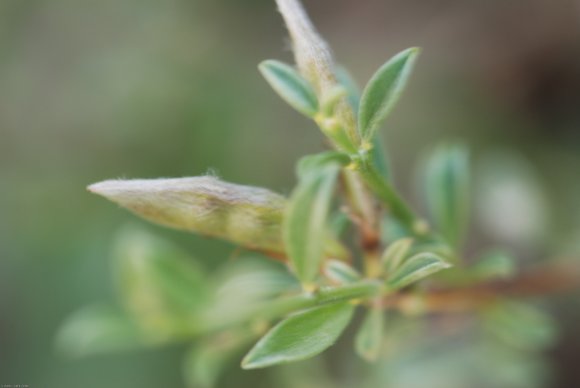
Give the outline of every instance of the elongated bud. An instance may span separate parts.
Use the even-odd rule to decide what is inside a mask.
[[[184,178],[141,180],[108,180],[88,186],[89,191],[100,195],[130,210],[137,215],[155,223],[170,227],[228,240],[252,249],[282,253],[284,249],[281,234],[281,224],[286,201],[284,197],[266,189],[228,183],[210,176]]]
[[[339,85],[334,70],[334,64],[330,48],[318,33],[308,17],[299,0],[276,0],[279,10],[283,17],[290,34],[293,46],[293,50],[297,66],[302,76],[312,84],[320,101],[326,101],[333,98]],[[328,116],[334,116],[339,120],[341,129],[345,131],[350,141],[354,145],[359,144],[354,113],[345,96],[334,103],[334,112]],[[332,138],[331,134],[327,134]]]
[[[313,26],[301,4],[298,0],[277,0],[277,4],[287,26],[292,40],[294,53],[296,62],[301,74],[309,81],[313,84],[318,94],[324,94],[336,85],[336,79],[334,75],[332,54],[328,45],[321,37]]]
[[[90,185],[88,190],[104,197],[128,209],[137,215],[154,223],[211,237],[221,238],[251,249],[264,252],[279,258],[285,258],[285,247],[283,242],[281,225],[287,201],[282,195],[263,188],[228,183],[211,176],[163,179],[108,180]],[[325,256],[347,260],[349,254],[339,241],[330,237],[325,240]]]

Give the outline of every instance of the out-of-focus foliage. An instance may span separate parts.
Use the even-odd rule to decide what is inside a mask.
[[[210,166],[229,180],[270,187],[287,195],[294,181],[293,164],[297,156],[318,151],[323,140],[310,124],[274,98],[254,67],[261,58],[287,56],[279,47],[283,32],[271,1],[257,0],[242,3],[210,0],[154,2],[129,1],[9,0],[0,3],[0,313],[0,383],[55,387],[184,386],[180,373],[184,345],[171,345],[142,352],[126,352],[71,361],[60,358],[53,352],[53,337],[66,314],[105,299],[110,303],[85,312],[101,334],[130,334],[132,325],[120,308],[106,307],[113,304],[110,243],[120,224],[134,218],[81,191],[87,184],[104,178],[127,176],[144,177],[200,175]],[[539,249],[532,252],[515,240],[508,241],[518,257],[540,260],[547,245],[569,254],[577,254],[580,185],[575,174],[580,166],[577,109],[578,38],[576,3],[534,1],[523,3],[449,1],[442,5],[415,1],[401,3],[370,1],[364,8],[348,0],[306,3],[338,55],[361,81],[368,78],[386,53],[417,44],[424,48],[416,79],[388,122],[387,143],[396,144],[388,158],[396,180],[407,187],[416,151],[443,137],[460,137],[472,146],[476,159],[497,146],[516,146],[539,172],[551,210],[550,227],[530,243]],[[472,370],[489,379],[489,364],[512,381],[522,378],[512,385],[532,387],[546,375],[537,360],[457,340],[420,354],[411,362],[386,363],[382,377],[406,383],[422,369],[422,377],[451,387],[446,371],[452,366],[458,378]],[[220,381],[220,386],[271,386],[273,377],[287,387],[338,386],[325,372],[328,367],[346,387],[362,381],[366,367],[348,366],[338,357],[326,362],[319,359],[269,372],[239,372],[234,355]],[[548,355],[556,368],[553,383],[566,388],[578,383],[575,355],[580,345],[577,329],[577,300],[572,297],[552,306],[563,327],[563,337]],[[239,262],[238,252],[229,244],[151,228],[202,261],[209,273],[222,263]],[[468,251],[479,251],[486,239],[511,237],[481,224],[486,236],[468,240]],[[384,338],[384,352],[397,353],[396,338]],[[229,295],[239,294],[245,287],[233,287]],[[114,346],[134,345],[115,340]],[[441,357],[424,357],[434,351]]]

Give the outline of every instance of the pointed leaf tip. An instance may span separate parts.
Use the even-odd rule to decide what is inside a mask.
[[[360,135],[364,140],[369,141],[373,139],[376,132],[396,103],[405,87],[412,70],[417,57],[420,51],[416,46],[405,50],[396,55],[384,64],[370,79],[363,92],[360,103],[358,120]]]
[[[273,328],[263,337],[257,343],[244,358],[242,362],[242,369],[257,369],[279,364],[297,361],[312,357],[322,352],[335,343],[352,318],[354,306],[348,303],[339,303],[316,308],[294,315],[282,321]]]
[[[298,111],[308,117],[312,117],[318,112],[318,101],[315,92],[311,86],[295,69],[288,65],[278,61],[272,60],[265,60],[258,67],[264,77],[270,85],[279,95],[283,99],[290,105]]]
[[[425,160],[423,168],[424,182],[423,194],[430,214],[443,235],[449,243],[455,247],[460,247],[465,235],[466,226],[469,219],[470,201],[470,178],[469,151],[465,146],[459,143],[440,144]]]
[[[383,338],[384,312],[380,309],[376,308],[372,308],[367,314],[355,338],[355,349],[360,356],[367,361],[372,362],[376,361],[379,357]]]
[[[389,277],[387,284],[390,289],[400,289],[437,272],[444,269],[450,268],[452,265],[433,253],[427,252],[423,252],[413,256],[400,265],[398,269]]]
[[[283,220],[283,237],[294,271],[303,284],[312,283],[318,274],[323,257],[325,240],[328,234],[327,221],[341,165],[332,154],[326,153],[320,155],[308,157],[299,164],[299,183],[293,192]]]

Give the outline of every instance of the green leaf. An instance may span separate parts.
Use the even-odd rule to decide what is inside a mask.
[[[88,355],[122,351],[142,347],[148,344],[148,339],[144,337],[138,325],[128,315],[109,306],[89,306],[68,317],[57,334],[56,341],[56,346],[59,351],[67,356],[80,357]]]
[[[348,303],[338,303],[308,310],[285,319],[274,327],[263,337],[257,343],[243,359],[242,364],[243,369],[254,369],[301,360],[312,357],[322,352],[335,343],[352,318],[354,306]]]
[[[298,162],[296,171],[299,178],[306,177],[310,173],[324,168],[325,166],[335,164],[342,166],[348,165],[351,161],[350,157],[344,153],[336,151],[328,151],[302,157]]]
[[[344,211],[337,210],[331,214],[329,222],[330,226],[330,231],[334,237],[339,238],[344,235],[349,228],[352,224],[352,222],[348,215]]]
[[[372,140],[371,161],[385,181],[391,181],[391,175],[390,170],[389,163],[386,150],[383,144],[382,139],[381,133],[377,132]]]
[[[354,268],[347,264],[343,262],[335,260],[328,260],[325,265],[324,270],[325,276],[338,285],[352,283],[361,280],[361,276]]]
[[[318,111],[318,103],[316,95],[313,89],[310,85],[295,69],[288,65],[278,61],[272,60],[266,60],[259,64],[259,70],[270,85],[286,102],[301,113],[309,117],[313,117]]]
[[[386,272],[389,274],[393,273],[401,264],[405,258],[406,258],[413,243],[413,238],[403,238],[395,241],[386,248],[381,258],[381,261]]]
[[[371,308],[368,312],[355,338],[355,348],[359,356],[368,361],[372,362],[377,360],[379,356],[382,343],[384,328],[384,313],[381,309],[375,308]]]
[[[281,294],[296,293],[300,291],[300,285],[288,271],[286,267],[278,263],[263,260],[263,258],[242,257],[238,260],[229,263],[212,278],[213,289],[210,302],[198,322],[210,331],[217,326],[226,326],[254,319],[256,312],[265,302],[277,299]]]
[[[515,274],[517,267],[514,258],[506,252],[499,250],[496,250],[485,253],[471,269],[475,277],[480,280],[495,279],[499,278],[506,279],[511,277]]]
[[[447,144],[439,147],[426,159],[424,171],[424,195],[430,212],[435,222],[448,242],[456,247],[460,245],[461,241],[464,236],[467,225],[469,209],[469,159],[467,149],[459,144]]]
[[[301,161],[299,167],[299,183],[293,192],[288,205],[283,223],[283,234],[288,254],[296,274],[305,286],[311,284],[318,273],[323,256],[325,243],[328,236],[327,219],[341,165],[335,160],[334,155],[322,154]]]
[[[346,97],[348,98],[348,92],[344,86],[340,85],[336,85],[326,93],[323,97],[321,104],[320,110],[323,115],[327,117],[331,117],[334,113],[334,111],[338,104]]]
[[[377,131],[372,140],[371,158],[373,163],[385,180],[390,181],[390,170],[386,150],[383,144],[381,134]],[[338,67],[336,71],[336,76],[341,85],[347,89],[347,99],[354,112],[358,112],[360,103],[360,91],[356,82],[348,71],[343,67]]]
[[[215,386],[224,371],[256,336],[247,329],[238,329],[221,333],[206,340],[192,348],[185,358],[183,367],[185,379],[189,388],[211,388]]]
[[[400,289],[441,270],[451,267],[451,265],[433,253],[424,252],[413,256],[404,262],[394,273],[390,275],[387,284],[390,289]]]
[[[527,350],[541,350],[553,344],[557,336],[557,327],[552,317],[545,312],[531,305],[518,302],[508,301],[496,305],[485,312],[484,319],[484,327],[499,339],[505,343],[520,349]]]
[[[399,98],[407,82],[416,59],[419,52],[419,48],[410,48],[396,55],[382,66],[373,76],[368,83],[363,92],[360,104],[358,117],[359,129],[362,139],[368,141],[372,141],[377,130],[389,113]]]
[[[342,66],[338,66],[335,70],[337,79],[340,84],[346,89],[347,93],[347,99],[352,108],[354,112],[357,112],[359,108],[360,96],[360,91],[358,86],[356,82],[346,68]]]
[[[149,335],[158,339],[175,337],[194,330],[198,316],[207,305],[209,295],[204,273],[193,261],[190,257],[172,245],[138,228],[125,228],[119,235],[116,246],[115,262],[116,278],[121,299],[128,310]]]

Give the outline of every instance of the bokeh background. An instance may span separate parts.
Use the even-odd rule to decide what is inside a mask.
[[[189,176],[213,171],[228,181],[268,187],[287,194],[294,183],[293,163],[299,156],[320,150],[325,144],[313,125],[281,102],[257,73],[257,62],[270,58],[292,61],[285,30],[272,0],[170,0],[164,1],[122,0],[4,0],[0,2],[0,384],[28,384],[32,387],[182,387],[181,346],[76,360],[59,357],[53,349],[54,335],[67,314],[86,304],[114,298],[109,263],[112,236],[133,216],[84,190],[87,184],[107,178]],[[446,0],[434,2],[415,0],[321,0],[305,2],[315,22],[333,47],[338,60],[348,67],[362,85],[389,56],[410,45],[424,48],[409,88],[387,124],[386,137],[398,183],[410,194],[413,186],[413,164],[422,151],[441,139],[460,139],[469,144],[476,159],[498,148],[513,148],[533,166],[545,200],[541,240],[519,250],[530,256],[580,253],[580,2],[573,0]],[[580,346],[578,295],[556,297],[551,305],[562,329],[562,337],[548,355],[554,367],[553,388],[580,386],[577,363]],[[210,266],[231,258],[234,246],[152,226],[151,230],[183,246]],[[259,386],[260,372],[231,372],[230,386]],[[475,246],[494,237],[475,226],[471,244]]]

